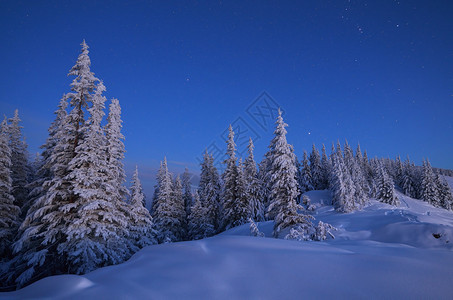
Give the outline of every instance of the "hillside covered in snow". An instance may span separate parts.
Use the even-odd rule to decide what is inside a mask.
[[[361,210],[350,213],[337,213],[331,204],[330,192],[326,190],[306,192],[314,208],[312,213],[316,222],[320,220],[336,226],[335,239],[328,239],[322,242],[303,242],[272,238],[273,221],[259,222],[258,229],[265,234],[265,238],[250,236],[249,224],[236,227],[213,237],[200,240],[148,246],[137,253],[128,261],[119,265],[102,268],[82,276],[66,275],[48,277],[18,291],[0,294],[0,299],[55,298],[83,299],[96,298],[208,299],[259,299],[336,298],[346,299],[355,298],[429,298],[442,299],[450,298],[453,291],[452,281],[453,275],[453,212],[438,208],[422,201],[413,199],[397,192],[401,204],[397,207],[371,200],[369,205]],[[448,178],[449,184],[453,183],[453,178]]]
[[[333,144],[329,155],[324,144],[320,152],[313,143],[311,153],[304,150],[297,156],[293,145],[288,142],[283,110],[275,108],[275,129],[266,152],[259,162],[255,159],[253,137],[248,137],[248,143],[240,140],[241,128],[229,124],[225,153],[209,153],[207,148],[200,163],[200,179],[195,187],[191,182],[190,171],[186,168],[183,174],[176,174],[169,169],[166,155],[161,161],[149,210],[136,166],[130,187],[126,186],[126,175],[124,167],[125,148],[119,99],[111,99],[106,113],[105,85],[91,70],[88,46],[83,40],[81,52],[68,75],[73,76],[70,91],[61,98],[42,151],[34,162],[30,161],[18,111],[10,118],[5,118],[0,125],[0,298],[184,298],[240,298],[245,299],[319,297],[362,298],[445,297],[451,294],[452,263],[453,217],[452,170],[433,168],[427,158],[420,167],[409,159],[370,158],[358,143],[355,152],[347,142]],[[238,151],[238,145],[247,145],[247,154]],[[221,168],[216,167],[215,160],[221,159]]]

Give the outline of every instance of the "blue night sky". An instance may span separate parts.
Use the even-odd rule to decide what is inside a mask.
[[[436,167],[453,169],[453,3],[447,1],[216,1],[4,1],[0,2],[0,55],[2,70],[0,74],[0,113],[12,116],[14,109],[19,108],[30,152],[37,152],[46,139],[47,130],[62,94],[68,92],[72,79],[66,76],[80,52],[80,44],[84,38],[90,47],[92,70],[106,85],[108,98],[119,98],[123,111],[127,171],[139,164],[146,191],[150,195],[153,178],[160,160],[166,155],[172,172],[181,172],[185,166],[195,173],[199,172],[198,159],[207,146],[212,151],[226,149],[221,136],[231,122],[241,131],[238,150],[243,151],[242,143],[251,135],[256,141],[256,160],[260,161],[272,136],[274,108],[280,107],[285,111],[284,119],[289,124],[287,137],[299,157],[315,143],[319,147],[325,142],[329,153],[331,142],[347,140],[355,147],[358,141],[371,157],[408,156],[418,164],[427,156]]]

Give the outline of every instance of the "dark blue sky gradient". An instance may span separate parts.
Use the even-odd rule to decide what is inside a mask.
[[[0,113],[11,116],[15,108],[19,109],[31,153],[36,151],[46,138],[48,128],[61,95],[69,91],[70,78],[66,76],[78,57],[81,41],[85,38],[91,50],[92,69],[107,87],[106,96],[119,98],[123,110],[127,170],[139,164],[147,193],[151,192],[151,181],[159,162],[166,154],[171,170],[178,173],[187,165],[194,173],[199,171],[197,159],[203,150],[214,141],[223,146],[219,135],[240,116],[257,132],[260,138],[256,140],[256,157],[260,160],[270,140],[272,128],[260,128],[246,113],[246,108],[265,90],[285,111],[285,120],[289,125],[288,141],[293,144],[297,155],[301,158],[303,150],[326,143],[329,151],[332,141],[347,139],[354,147],[359,141],[370,156],[391,157],[408,155],[418,164],[427,156],[435,167],[453,168],[453,5],[451,1],[230,1],[0,1],[0,55],[2,70],[0,74]]]

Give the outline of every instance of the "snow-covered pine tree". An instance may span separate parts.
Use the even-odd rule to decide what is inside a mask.
[[[106,147],[108,156],[107,155],[109,171],[108,172],[114,192],[113,191],[115,198],[119,201],[123,201],[128,193],[126,186],[125,188],[126,177],[122,160],[124,159],[125,147],[123,142],[124,138],[123,134],[121,132],[122,127],[121,112],[121,108],[118,99],[113,98],[109,106],[109,113],[107,119],[107,123],[105,127],[105,132],[107,143]]]
[[[128,235],[124,231],[126,219],[119,211],[117,203],[109,202],[113,188],[107,186],[105,173],[107,169],[106,159],[105,138],[100,124],[103,114],[103,104],[105,99],[102,95],[104,88],[102,84],[96,85],[99,81],[90,70],[90,60],[88,56],[88,46],[83,41],[81,54],[69,74],[76,76],[71,85],[71,92],[64,96],[60,105],[61,118],[57,117],[55,135],[49,137],[53,146],[48,147],[50,154],[44,165],[50,171],[51,177],[43,183],[43,196],[36,198],[20,228],[20,237],[14,245],[16,255],[11,276],[19,286],[29,283],[45,276],[65,272],[82,273],[102,265],[123,261],[130,254],[125,248],[128,243],[119,239]],[[65,100],[69,98],[72,109],[66,116],[65,107]],[[90,113],[90,118],[85,122],[84,112]]]
[[[88,109],[93,97],[94,92],[96,88],[96,84],[99,80],[90,69],[91,63],[89,56],[88,46],[83,39],[81,52],[75,64],[71,69],[68,75],[76,76],[71,84],[71,92],[67,94],[72,109],[68,116],[70,120],[68,123],[72,126],[67,128],[72,139],[73,152],[75,153],[77,147],[80,139],[83,138],[85,121],[84,110]]]
[[[322,148],[321,162],[322,178],[322,184],[320,188],[321,189],[328,189],[329,185],[329,176],[332,167],[331,162],[329,158],[326,153],[326,149],[324,144],[323,143]]]
[[[332,193],[332,203],[337,211],[346,213],[354,211],[356,209],[356,205],[354,201],[355,185],[352,180],[349,172],[346,167],[341,150],[338,146],[336,152],[333,153],[331,157],[332,163],[332,169],[330,181],[330,189]]]
[[[201,164],[201,168],[200,181],[199,185],[198,194],[200,198],[200,202],[204,209],[206,214],[204,221],[211,225],[217,232],[221,224],[220,215],[220,200],[221,188],[219,175],[214,165],[214,158],[206,151],[203,156],[203,161]]]
[[[154,204],[153,219],[155,223],[157,232],[157,238],[159,243],[180,241],[182,237],[180,233],[183,227],[180,216],[180,206],[173,202],[173,190],[172,175],[168,170],[166,157],[161,164],[157,177],[157,188],[158,192],[156,196],[156,203]]]
[[[52,178],[51,166],[52,167],[50,158],[58,141],[59,131],[61,124],[66,116],[67,98],[62,96],[58,110],[55,112],[56,116],[54,121],[48,129],[49,135],[45,144],[41,146],[42,152],[40,165],[36,172],[34,180],[29,185],[29,200],[24,206],[27,213],[25,220],[21,225],[18,237],[24,244],[29,245],[36,245],[42,249],[48,248],[47,251],[51,257],[52,249],[56,251],[56,246],[50,247],[47,245],[39,245],[47,234],[42,228],[53,228],[48,225],[55,220],[49,217],[45,222],[41,222],[39,216],[44,216],[46,212],[51,212],[53,207],[54,213],[58,206],[47,203],[43,205],[48,188],[44,183],[50,181]],[[13,265],[14,272],[9,273],[12,279],[20,274],[28,268],[27,264],[32,255],[25,255],[26,247],[23,247],[19,253],[16,253],[16,257]],[[30,246],[28,253],[33,253],[37,248]],[[29,235],[23,231],[27,229],[34,234]],[[34,205],[39,199],[41,201],[36,205]],[[42,213],[36,214],[37,209]],[[34,270],[33,263],[30,269]],[[9,283],[14,286],[14,281]],[[41,233],[37,230],[41,228]],[[53,267],[57,270],[57,265]]]
[[[257,175],[258,179],[261,183],[261,193],[263,198],[262,203],[263,201],[265,215],[265,219],[267,219],[266,213],[270,203],[269,195],[270,193],[270,177],[271,175],[270,170],[271,164],[270,160],[271,154],[271,150],[269,147],[269,149],[265,154],[261,162],[259,163],[258,168],[258,173]],[[297,162],[297,157],[296,160]]]
[[[303,169],[302,164],[298,157],[295,154],[296,177],[296,181],[298,184],[298,188],[299,192],[296,198],[296,202],[300,204],[301,202],[301,198],[303,198],[303,194],[304,190],[301,186],[301,184],[303,176]]]
[[[368,185],[370,188],[369,195],[371,195],[372,191],[371,192],[371,187],[373,179],[372,180],[373,174],[373,170],[370,165],[370,162],[368,158],[367,152],[368,151],[364,150],[363,155],[363,169],[364,175],[368,183]]]
[[[383,164],[385,169],[386,169],[387,173],[392,179],[396,184],[397,180],[397,172],[396,161],[389,158],[384,158],[380,160],[384,163]]]
[[[247,193],[247,187],[246,178],[244,172],[244,166],[241,159],[239,159],[238,166],[238,175],[236,179],[237,183],[237,190],[238,200],[237,204],[235,208],[237,215],[235,226],[246,224],[251,216],[250,203]]]
[[[351,167],[351,178],[353,182],[355,187],[354,191],[354,200],[358,209],[364,206],[368,201],[368,195],[369,187],[361,168],[360,167],[357,163],[355,159],[353,159]]]
[[[65,95],[61,99],[56,121],[54,123],[55,127],[51,127],[53,134],[49,131],[48,157],[45,161],[44,167],[48,169],[51,176],[44,181],[42,195],[36,199],[30,208],[24,221],[21,225],[18,239],[13,246],[16,256],[11,268],[10,278],[14,280],[19,287],[46,276],[60,273],[67,270],[66,263],[67,257],[56,248],[66,240],[67,215],[74,212],[74,200],[70,193],[70,183],[66,178],[70,161],[74,158],[77,145],[82,134],[81,126],[85,123],[84,112],[91,100],[95,85],[98,80],[90,70],[90,60],[88,56],[88,46],[83,41],[82,52],[74,66],[68,74],[76,76],[71,85],[72,92]],[[69,98],[72,109],[70,114],[66,114],[66,107]]]
[[[14,113],[14,117],[9,119],[9,125],[7,129],[9,133],[9,147],[11,151],[11,168],[12,190],[16,205],[22,209],[21,215],[25,217],[26,211],[25,205],[28,201],[28,194],[29,192],[27,188],[29,172],[28,159],[27,145],[23,137],[21,130],[23,128],[20,124],[21,121],[17,108]]]
[[[191,209],[191,213],[189,217],[188,234],[190,239],[196,240],[212,236],[215,234],[215,229],[212,224],[211,225],[207,219],[206,221],[206,208],[203,207],[200,201],[200,198],[197,191],[195,191],[194,204]]]
[[[256,221],[264,221],[264,207],[263,198],[264,198],[262,185],[264,184],[259,179],[253,152],[254,148],[253,142],[250,137],[248,147],[248,156],[244,163],[244,173],[246,185],[246,192],[247,198],[250,204],[250,208],[251,218]]]
[[[221,214],[222,210],[220,197],[222,192],[222,185],[221,181],[220,176],[217,169],[214,165],[214,158],[211,153],[209,156],[209,163],[208,163],[210,178],[209,190],[212,190],[207,194],[212,195],[208,198],[211,199],[205,203],[207,203],[206,208],[208,209],[207,214],[210,216],[211,220],[214,219],[214,227],[217,233],[220,228],[222,220],[221,219]]]
[[[343,149],[344,162],[346,166],[347,170],[349,170],[351,173],[352,164],[353,166],[354,157],[352,149],[349,145],[346,139],[345,142]]]
[[[411,167],[411,172],[412,176],[413,176],[416,199],[423,199],[422,196],[422,190],[423,170],[423,166],[420,167],[416,166],[414,162],[412,162],[410,163]]]
[[[430,164],[428,160],[423,162],[423,170],[421,179],[420,192],[421,199],[435,206],[439,207],[441,205],[438,193],[438,188],[436,184],[435,175]]]
[[[140,179],[139,178],[138,167],[137,164],[132,178],[130,190],[130,194],[131,196],[129,202],[131,204],[135,203],[139,203],[143,204],[140,206],[146,207],[146,200],[145,196]]]
[[[175,229],[174,233],[178,240],[185,240],[187,235],[187,225],[186,220],[187,218],[184,205],[183,193],[182,184],[179,175],[172,181],[172,188],[171,201],[174,212],[174,217],[178,220],[180,225]]]
[[[401,187],[405,195],[406,195],[412,198],[416,198],[417,194],[415,184],[415,180],[413,172],[413,169],[410,163],[409,159],[408,157],[403,166],[402,185]]]
[[[228,229],[243,224],[237,222],[241,220],[241,218],[237,209],[240,200],[240,196],[238,194],[238,189],[237,182],[238,172],[237,159],[235,153],[236,149],[236,145],[234,141],[234,133],[231,125],[230,124],[227,144],[227,151],[226,153],[228,157],[223,163],[227,166],[222,176],[223,182],[224,183],[221,197],[221,201],[223,210],[222,223],[222,229]]]
[[[296,202],[296,198],[299,193],[298,188],[298,184],[296,180],[296,164],[294,152],[292,146],[287,143],[286,136],[287,132],[285,128],[287,125],[283,120],[280,109],[276,124],[276,128],[274,132],[274,136],[269,147],[271,155],[269,158],[271,164],[269,173],[271,182],[270,199],[270,205],[268,209],[267,214],[274,217],[274,237],[279,237],[280,232],[284,229],[289,227],[307,225],[312,226],[311,221],[312,217],[307,215],[299,214],[297,211],[303,209]]]
[[[364,169],[363,162],[363,157],[360,145],[360,143],[358,143],[356,150],[355,158],[357,162],[362,169],[362,170]]]
[[[28,165],[28,175],[27,182],[29,182],[28,186],[27,184],[27,188],[30,192],[31,190],[31,183],[35,181],[37,177],[37,173],[39,169],[40,169],[42,165],[42,160],[40,152],[36,152]],[[29,193],[28,198],[31,197]],[[27,203],[30,200],[28,199]]]
[[[400,187],[402,187],[403,183],[404,171],[404,167],[402,162],[400,156],[397,156],[395,163],[395,169],[396,167],[395,174],[395,183]]]
[[[444,209],[451,210],[453,207],[453,195],[451,190],[448,184],[443,175],[439,174],[436,174],[436,185],[438,188],[438,194],[440,202],[441,207],[446,208]]]
[[[314,188],[312,183],[313,181],[312,174],[308,159],[307,153],[304,149],[302,164],[301,173],[298,177],[300,178],[299,185],[301,195],[302,194],[313,189]]]
[[[67,215],[72,211],[63,209],[64,205],[70,204],[69,182],[65,179],[67,172],[67,167],[74,155],[73,143],[74,139],[69,132],[74,132],[74,126],[66,112],[67,100],[65,95],[61,100],[56,119],[49,129],[49,136],[43,152],[43,179],[42,190],[31,205],[24,220],[20,226],[17,241],[13,244],[15,256],[11,264],[9,275],[10,284],[17,284],[18,288],[47,276],[61,273],[66,271],[66,257],[57,250],[58,245],[66,240]]]
[[[83,274],[103,266],[120,263],[127,259],[132,254],[126,239],[128,235],[127,229],[128,219],[121,209],[122,199],[118,199],[116,182],[111,180],[108,170],[110,169],[107,150],[107,142],[101,124],[103,118],[106,98],[101,94],[105,91],[104,85],[100,81],[91,100],[92,104],[88,109],[90,116],[84,125],[79,128],[84,134],[79,140],[75,152],[75,156],[69,163],[66,179],[70,184],[71,199],[70,203],[63,205],[61,209],[72,212],[65,217],[68,223],[65,231],[66,241],[58,246],[58,251],[68,257],[67,265],[70,273]]]
[[[368,201],[368,197],[370,193],[370,188],[366,169],[367,167],[365,163],[365,159],[363,155],[362,154],[361,148],[359,142],[356,150],[355,161],[359,168],[362,175],[360,179],[361,180],[360,184],[362,188],[364,193],[365,193],[366,201]]]
[[[185,170],[182,176],[183,196],[186,215],[188,218],[190,215],[190,210],[193,204],[193,199],[191,185],[191,181],[190,183],[191,177],[188,168],[185,168]],[[189,220],[187,218],[186,222],[188,223]]]
[[[128,223],[136,218],[132,215],[135,211],[132,211],[130,206],[126,202],[126,198],[129,194],[129,192],[125,185],[126,179],[123,162],[125,150],[124,143],[123,144],[124,137],[121,132],[122,126],[121,111],[121,107],[118,99],[113,98],[109,106],[109,111],[107,119],[107,123],[104,129],[106,138],[107,165],[108,167],[108,184],[112,189],[110,199],[116,205],[119,216],[126,216]],[[132,253],[137,252],[136,243],[137,239],[133,239],[132,242],[128,246]],[[143,237],[149,240],[142,243],[145,244],[149,242],[154,242],[147,236]],[[139,215],[139,218],[146,218],[146,216]],[[142,210],[141,206],[135,209]],[[143,246],[137,245],[140,249]],[[137,227],[132,228],[134,231]]]
[[[318,150],[316,148],[314,143],[312,146],[312,152],[311,152],[309,157],[311,174],[312,179],[311,180],[313,188],[313,189],[318,190],[323,189],[322,184],[323,186],[323,178],[321,162],[321,158]]]
[[[128,224],[130,237],[137,248],[142,248],[148,245],[156,244],[157,242],[155,238],[156,234],[152,218],[149,212],[145,207],[146,201],[145,197],[139,177],[138,172],[138,168],[137,165],[132,179],[132,185],[130,189],[131,193],[130,204],[130,216],[131,218]]]
[[[377,176],[376,180],[377,186],[377,194],[376,198],[380,201],[391,205],[395,205],[395,206],[399,205],[399,200],[396,195],[394,187],[394,183],[393,180],[387,172],[382,161],[381,160],[378,164]]]
[[[2,121],[0,129],[0,263],[4,259],[10,258],[11,252],[11,247],[15,233],[19,225],[20,208],[14,203],[14,197],[12,193],[11,164],[11,152],[8,141],[7,124],[6,120]]]
[[[368,201],[368,197],[367,196],[369,187],[364,175],[361,167],[356,159],[353,154],[352,148],[351,148],[346,140],[344,147],[344,160],[346,167],[351,177],[351,179],[354,185],[354,194],[353,198],[356,205],[355,204],[356,209],[363,207]]]
[[[158,202],[157,199],[159,192],[159,185],[157,182],[154,186],[154,188],[151,205],[150,212],[153,218],[155,218],[155,213],[157,209]],[[159,174],[160,168],[156,177],[157,178],[159,178]],[[162,162],[160,167],[161,168],[162,166]]]

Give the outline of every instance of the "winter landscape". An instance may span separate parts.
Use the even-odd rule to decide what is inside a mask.
[[[148,52],[147,43],[133,43],[117,52],[105,48],[102,54],[82,37],[71,61],[65,84],[42,77],[43,90],[54,90],[50,101],[34,92],[28,101],[0,101],[3,118],[0,125],[0,299],[369,299],[451,299],[453,292],[453,193],[451,99],[445,97],[451,86],[427,82],[433,74],[409,72],[414,62],[405,65],[406,53],[395,72],[407,72],[406,81],[389,79],[385,70],[376,78],[368,73],[369,63],[360,66],[366,80],[382,78],[381,92],[362,82],[348,69],[353,92],[343,90],[345,83],[325,80],[321,86],[345,93],[334,99],[355,99],[331,103],[316,85],[307,89],[314,101],[275,100],[265,91],[232,122],[224,121],[233,116],[228,109],[238,103],[226,97],[223,105],[210,98],[233,76],[247,73],[245,84],[263,83],[259,70],[248,73],[252,54],[235,44],[218,55],[229,55],[232,49],[248,55],[221,63],[222,69],[235,63],[240,72],[226,71],[216,88],[205,90],[209,79],[197,79],[197,74],[213,75],[209,60],[218,57],[211,53],[167,93],[172,94],[150,101],[134,89],[124,92],[142,81],[136,77],[129,82],[118,70],[141,69],[146,60],[132,66],[124,64],[122,51]],[[115,3],[101,11],[111,16],[126,16],[129,10],[135,12],[122,22],[136,26],[126,30],[114,22],[98,23],[101,29],[122,29],[117,34],[128,39],[131,33],[148,33],[148,16],[141,9],[159,18],[159,24],[173,23],[169,32],[156,25],[164,42],[193,20],[207,12],[232,22],[232,28],[215,19],[207,19],[204,30],[190,23],[188,34],[202,30],[215,34],[200,39],[225,44],[217,33],[223,30],[234,38],[242,37],[235,26],[273,38],[274,44],[265,49],[299,57],[287,40],[280,49],[289,21],[298,35],[308,21],[334,19],[329,28],[352,25],[353,34],[344,29],[330,32],[332,39],[346,33],[348,40],[363,48],[382,41],[370,32],[385,34],[384,41],[395,46],[404,44],[396,37],[391,17],[407,18],[404,29],[426,15],[415,8],[424,4],[388,3],[381,7],[365,2],[346,1],[340,4],[307,4],[291,7],[268,2],[250,6],[228,3],[181,5],[141,3],[131,6]],[[2,16],[9,18],[7,40],[17,49],[18,41],[47,28],[39,17],[44,11],[71,12],[74,4],[54,4],[43,7],[5,2],[1,4]],[[204,49],[203,45],[187,46],[185,34],[174,45],[153,44],[174,59],[182,56],[173,49]],[[160,83],[178,81],[175,71],[187,63],[162,59],[155,69],[171,67]],[[28,63],[14,62],[14,69],[4,60],[13,80],[29,73]],[[23,89],[4,76],[5,91],[0,98],[19,96]],[[350,68],[349,61],[368,60],[371,53],[361,54],[328,66],[331,70]],[[100,4],[86,4],[90,11],[81,10],[85,24],[93,24],[90,15]],[[214,128],[222,128],[221,147],[208,136]],[[407,44],[419,59],[430,51],[412,43]],[[281,68],[293,79],[300,75],[295,63]],[[275,9],[285,13],[255,30],[255,24],[272,16]],[[40,110],[30,111],[36,101],[52,116],[52,120],[42,119]],[[195,110],[188,109],[184,103],[192,101],[194,91],[201,95]],[[435,96],[417,96],[407,87],[425,91],[428,85]],[[37,130],[29,125],[46,128],[45,138],[27,135]],[[431,101],[429,97],[440,97],[429,107],[412,105],[417,101]],[[372,27],[363,16],[379,11]],[[116,41],[116,32],[111,39],[101,33],[93,36],[100,40]],[[141,88],[159,90],[158,84],[144,82]],[[429,6],[426,11],[436,12],[440,23],[446,15]],[[406,88],[393,95],[394,80]],[[362,88],[371,100],[355,98]],[[204,149],[199,157],[186,153],[198,148]],[[274,88],[293,87],[281,82],[270,85]],[[42,57],[39,48],[26,57]],[[337,52],[327,50],[330,58],[340,59]],[[435,77],[442,83],[446,76],[439,71]],[[394,8],[395,16],[387,15],[387,6]],[[66,74],[58,62],[55,73]],[[327,76],[323,66],[315,76]],[[246,34],[244,40],[263,41]],[[440,62],[425,61],[429,69]],[[425,38],[424,32],[416,27],[416,35]],[[302,50],[304,38],[295,38]],[[422,23],[428,31],[434,30],[429,23]],[[265,65],[271,67],[273,60],[264,59]],[[445,48],[432,43],[441,54]],[[281,66],[288,62],[284,59],[273,66]],[[150,139],[157,150],[148,149]],[[181,96],[178,89],[193,94]],[[406,111],[390,109],[409,106]],[[417,120],[411,113],[425,115]],[[402,131],[412,125],[411,134]],[[382,53],[374,58],[390,58]],[[160,156],[149,158],[157,151]]]

